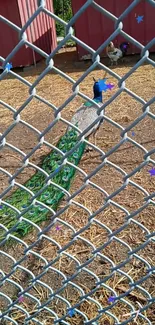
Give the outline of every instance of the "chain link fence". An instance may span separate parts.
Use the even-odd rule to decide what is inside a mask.
[[[1,240],[0,262],[1,266],[0,275],[1,289],[0,293],[1,305],[1,324],[98,324],[153,324],[154,318],[154,307],[155,297],[153,256],[148,258],[150,249],[154,248],[155,234],[154,229],[148,229],[143,222],[138,221],[137,216],[151,207],[154,216],[155,196],[154,187],[150,193],[136,181],[130,179],[150,163],[153,167],[155,163],[153,157],[155,150],[154,146],[148,151],[143,145],[132,139],[127,134],[147,116],[153,121],[155,117],[149,106],[155,102],[155,96],[147,102],[126,87],[125,81],[145,62],[155,67],[155,62],[149,57],[149,50],[155,43],[155,37],[151,42],[144,46],[124,32],[122,21],[135,7],[141,1],[137,0],[132,2],[120,17],[116,17],[92,0],[88,0],[73,17],[69,23],[67,23],[49,11],[46,6],[46,0],[38,1],[38,8],[28,20],[24,27],[20,28],[0,15],[1,20],[19,33],[19,43],[6,58],[0,57],[3,66],[3,70],[0,76],[1,84],[7,75],[12,76],[28,87],[29,91],[29,96],[22,106],[16,109],[1,99],[0,104],[13,113],[13,121],[0,136],[0,146],[1,152],[6,148],[10,148],[23,158],[21,167],[12,175],[5,169],[0,167],[1,174],[8,177],[8,187],[0,194],[1,204],[0,228],[2,233]],[[61,114],[65,107],[78,95],[85,100],[93,101],[78,89],[80,84],[97,66],[118,80],[118,90],[98,109],[100,113],[106,109],[105,121],[118,128],[121,133],[121,140],[106,153],[88,140],[84,135],[92,128],[92,124],[83,132],[79,136],[73,147],[66,152],[45,140],[45,136],[55,125],[59,121],[63,121],[66,125],[78,129],[68,120],[62,118]],[[66,164],[83,175],[83,183],[71,193],[69,189],[59,185],[59,189],[67,198],[63,207],[52,208],[40,200],[40,195],[51,184],[57,185],[54,180],[57,170],[51,173],[30,162],[30,157],[44,144],[59,153],[62,158],[59,170]],[[73,26],[78,18],[89,6],[91,6],[115,21],[115,31],[110,36],[96,51],[78,39],[74,34]],[[26,35],[26,29],[41,12],[62,23],[66,31],[66,35],[53,52],[49,55],[28,41]],[[100,62],[100,54],[113,39],[119,34],[138,47],[141,51],[140,60],[122,77]],[[72,40],[88,50],[92,57],[92,64],[76,81],[55,66],[53,60],[56,53],[65,45],[68,40]],[[32,84],[15,71],[10,70],[9,64],[16,53],[24,44],[40,54],[46,59],[46,68],[36,79]],[[51,70],[73,84],[71,96],[58,108],[44,98],[38,95],[35,88]],[[108,107],[124,91],[142,105],[142,112],[134,121],[125,128],[111,119],[108,115]],[[37,99],[54,110],[55,117],[48,127],[41,132],[19,117],[33,98]],[[117,151],[127,141],[143,152],[143,161],[128,173],[118,165],[110,161],[111,155]],[[103,161],[88,174],[72,161],[68,162],[68,157],[77,150],[82,143],[89,144],[99,152]],[[28,154],[8,142],[6,136],[20,123],[38,134],[38,142]],[[100,186],[91,179],[100,172],[105,165],[112,167],[122,175],[124,183],[109,194]],[[143,194],[143,202],[132,212],[115,200],[116,196],[122,192],[129,184]],[[18,183],[17,178],[27,166],[33,167],[44,176],[44,184],[35,192],[31,188]],[[75,200],[89,185],[104,196],[103,204],[94,211]],[[15,186],[31,197],[29,205],[22,209],[5,198]],[[100,213],[106,214],[106,209],[111,206],[124,215],[121,227],[111,227],[105,219],[101,221],[99,217]],[[45,227],[26,216],[37,203],[41,206],[42,215],[45,208],[52,216]],[[78,229],[72,226],[70,219],[63,220],[62,215],[68,211],[74,205],[75,213],[88,213],[87,222]],[[26,237],[21,238],[15,231],[23,221],[37,231],[37,238],[30,243]],[[17,223],[8,228],[4,225],[2,217],[4,207],[17,216]],[[64,229],[64,242],[61,244],[54,235],[48,234],[58,221]],[[129,228],[130,223],[134,225],[143,238],[134,245],[128,243],[128,239],[131,235]],[[99,245],[96,238],[96,245],[87,234],[92,227],[99,227],[102,239]],[[10,239],[14,244],[23,246],[22,256],[18,259],[10,253],[9,246]],[[107,253],[108,246],[112,252],[117,251],[117,244],[120,245],[123,256],[119,261]],[[83,258],[79,258],[80,253],[69,249],[76,246],[78,242],[82,243]],[[50,258],[46,259],[46,249],[49,243],[51,251]],[[135,277],[135,261],[140,264],[138,271],[139,276]],[[155,11],[155,1],[147,0],[151,7]],[[35,258],[37,262],[36,271],[31,267]],[[97,273],[98,265],[102,266],[102,273]],[[41,250],[43,241],[47,242],[43,250]],[[24,282],[21,273],[25,273],[26,281]],[[20,193],[14,199],[20,201]],[[2,262],[9,266],[6,270]],[[11,294],[16,287],[16,295]],[[71,264],[69,273],[65,272]],[[61,267],[66,262],[63,272]],[[126,232],[126,238],[121,234]],[[29,259],[29,264],[23,264]],[[6,220],[8,214],[4,212]],[[145,218],[149,218],[146,211]],[[11,287],[10,292],[6,290]],[[94,122],[98,124],[98,119]]]

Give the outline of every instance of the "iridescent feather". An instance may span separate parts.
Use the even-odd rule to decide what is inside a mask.
[[[50,179],[55,185],[51,184],[47,186],[46,177],[41,171],[37,171],[24,185],[25,189],[20,188],[15,191],[11,196],[5,199],[5,203],[1,204],[0,215],[0,240],[6,238],[6,232],[3,226],[10,230],[11,234],[21,237],[25,236],[33,227],[29,221],[38,224],[47,219],[52,215],[49,212],[48,207],[52,208],[55,212],[60,201],[65,195],[63,189],[69,190],[73,177],[76,171],[75,168],[67,164],[64,166],[60,167],[61,165],[63,155],[59,153],[54,149],[42,160],[41,168],[50,175],[56,170],[56,174]],[[98,115],[96,106],[91,104],[90,102],[86,102],[77,111],[71,119],[71,123],[76,126],[83,132],[91,123],[95,121]],[[60,139],[56,146],[60,150],[65,153],[71,150],[77,143],[77,141],[79,134],[73,127],[69,127],[64,135]],[[68,156],[67,160],[77,166],[85,150],[85,142],[79,144],[78,148],[70,155]],[[97,81],[94,85],[94,99],[100,106],[102,101],[102,92]],[[32,204],[32,196],[26,189],[28,189],[36,195],[45,185],[46,187],[36,198],[40,203]],[[100,122],[99,122],[86,133],[86,137],[96,130]],[[13,208],[17,209],[24,214],[19,218],[19,214]],[[56,185],[62,186],[60,190]],[[44,203],[47,207],[45,207],[40,204]]]

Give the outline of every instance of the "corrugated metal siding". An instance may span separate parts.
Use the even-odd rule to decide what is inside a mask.
[[[13,49],[18,42],[18,33],[6,24],[0,21],[0,56],[6,58],[8,55]],[[4,2],[0,0],[0,14],[11,21],[12,22],[19,26],[20,26],[20,20],[17,2],[16,0],[5,0]],[[15,63],[21,61],[21,64],[24,63],[23,56],[24,58],[24,48],[17,52],[15,57],[12,60],[13,66],[17,64]]]
[[[26,31],[27,35],[29,41],[43,50],[47,53],[49,54],[57,45],[56,34],[55,23],[54,19],[43,13],[40,13],[27,29]],[[28,6],[26,1],[22,0],[18,0],[18,3],[21,20],[21,24],[23,27],[25,23],[30,16],[34,13],[37,8],[37,0],[32,0],[28,2]],[[35,54],[35,59],[36,61],[40,59],[40,55],[36,52],[33,51],[27,47],[27,49],[29,52],[29,56],[31,56],[31,60],[33,63],[34,56]],[[47,0],[46,3],[46,7],[49,11],[53,12],[53,5],[51,0]]]
[[[52,18],[42,13],[31,23],[31,27],[28,27],[26,31],[28,40],[49,54],[55,48],[57,44],[56,35],[55,22]],[[27,1],[23,0],[5,0],[4,2],[0,0],[0,14],[8,19],[13,22],[20,27],[22,27],[30,16],[33,14],[37,7],[37,0],[29,0],[28,3],[29,5],[27,7]],[[0,36],[1,44],[3,44],[2,49],[0,46],[0,56],[6,57],[15,46],[19,42],[18,33],[4,23],[0,22]],[[32,51],[28,46],[24,46],[14,57],[12,61],[14,67],[21,66],[25,66],[33,64],[35,59],[37,61],[42,57],[36,52]],[[49,11],[53,12],[53,7],[52,0],[46,0],[46,7]]]
[[[91,7],[89,7],[78,19],[75,24],[75,28],[76,36],[94,49],[96,50],[113,32],[115,29],[114,22],[98,11]],[[154,25],[155,13],[155,9],[147,2],[142,0],[127,16],[123,21],[123,30],[140,42],[145,46],[151,39],[155,37],[155,29]],[[97,0],[96,2],[103,7],[116,16],[119,17],[124,10],[134,1],[132,0],[103,0]],[[78,10],[87,0],[72,0],[73,13],[75,14]],[[82,47],[78,45],[77,47],[79,58],[88,53]],[[129,52],[132,53],[139,53],[139,49],[131,44]],[[138,25],[136,18],[139,15],[144,15],[144,21]],[[125,39],[119,36],[114,40],[115,45],[119,44]],[[149,50],[155,51],[155,46]]]

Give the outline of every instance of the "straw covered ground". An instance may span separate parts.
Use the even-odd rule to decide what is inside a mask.
[[[88,319],[94,319],[98,313],[99,305],[95,304],[95,300],[103,307],[110,306],[107,299],[115,294],[113,290],[119,295],[124,294],[130,287],[130,280],[137,281],[146,276],[140,285],[147,290],[151,295],[155,297],[155,279],[151,276],[147,277],[147,266],[143,259],[150,265],[155,266],[154,242],[151,241],[141,250],[131,257],[125,265],[121,265],[120,271],[115,272],[111,270],[112,265],[110,261],[117,265],[128,258],[129,247],[134,249],[145,242],[147,233],[139,226],[139,222],[151,232],[155,230],[155,208],[151,203],[132,218],[136,221],[128,222],[124,228],[102,249],[102,245],[108,241],[109,228],[113,231],[118,230],[126,221],[125,211],[121,210],[117,205],[107,202],[105,209],[99,212],[89,227],[85,228],[88,222],[89,212],[93,213],[103,205],[106,195],[89,184],[74,199],[80,206],[73,204],[59,216],[59,220],[50,228],[47,235],[62,247],[68,245],[65,251],[67,254],[58,255],[59,247],[45,238],[35,245],[32,251],[41,255],[37,256],[30,252],[22,262],[24,254],[24,245],[18,244],[1,248],[5,253],[9,254],[16,260],[21,259],[20,266],[26,267],[36,276],[43,272],[45,264],[44,258],[49,262],[55,259],[55,264],[39,279],[56,291],[62,286],[64,278],[57,270],[61,271],[68,279],[77,271],[77,276],[72,278],[70,284],[60,291],[56,299],[52,300],[47,306],[60,316],[65,314],[67,306],[59,297],[60,296],[68,300],[71,306],[78,303],[81,295],[91,293],[91,300],[87,299],[80,304],[79,311],[84,312]],[[106,116],[122,126],[126,127],[142,114],[142,105],[125,93],[122,93],[117,99],[106,108]],[[58,107],[71,95],[71,84],[56,73],[50,72],[36,87],[36,93]],[[128,304],[133,304],[135,311],[147,304],[147,295],[138,286],[128,294],[124,301],[119,301],[106,313],[99,319],[98,324],[107,325],[114,325],[114,320],[110,313],[114,314],[121,323],[130,317],[131,309]],[[154,95],[155,91],[155,73],[154,68],[146,64],[137,69],[126,82],[127,87],[138,95],[149,101]],[[108,157],[109,161],[129,173],[143,162],[144,152],[132,143],[127,141]],[[44,130],[52,120],[54,116],[52,109],[34,98],[20,114],[20,119],[27,122],[40,131]],[[28,89],[23,83],[12,77],[7,77],[1,84],[1,100],[18,109],[28,97]],[[114,192],[124,184],[123,175],[112,165],[105,164],[100,171],[91,177],[91,181],[103,188],[108,195]],[[17,123],[7,136],[6,141],[15,146],[27,154],[38,142],[37,134],[21,123]],[[55,59],[56,66],[66,73],[76,81],[89,66],[90,62],[77,63],[75,48],[58,53]],[[146,115],[127,135],[150,151],[155,145],[155,121]],[[126,187],[112,198],[115,203],[120,205],[131,213],[140,208],[144,203],[146,192],[141,191],[132,184],[126,183]],[[96,145],[106,153],[121,141],[120,130],[108,121],[104,121],[97,133]],[[21,166],[21,156],[11,149],[3,148],[0,153],[0,166],[12,174]],[[138,172],[129,178],[151,194],[155,188],[155,176],[150,176],[149,171],[153,166],[150,162]],[[89,175],[101,162],[101,157],[95,149],[84,154],[79,166]],[[17,266],[9,277],[25,288],[31,284],[32,274]],[[80,90],[92,98],[92,90],[93,78],[102,78],[104,74],[102,70],[97,69],[80,84]],[[58,140],[65,132],[66,125],[60,121],[45,136],[45,140],[52,144],[56,144]],[[0,131],[2,134],[13,121],[13,113],[0,105]],[[50,293],[49,289],[38,283],[29,290],[29,294],[33,294],[41,303],[45,302]],[[34,68],[24,71],[15,71],[32,83],[45,67],[45,63],[41,62]],[[62,117],[69,120],[83,101],[78,95],[62,112]],[[127,57],[125,62],[112,69],[122,76],[134,65],[138,57]],[[26,309],[31,315],[35,313],[38,302],[27,296],[19,302],[20,306]],[[0,254],[0,269],[5,273],[10,273],[15,262],[5,255]],[[17,299],[18,289],[10,282],[5,282],[0,290],[12,299]],[[50,151],[49,147],[42,145],[29,160],[36,164],[40,164],[43,157]],[[54,324],[54,316],[46,309],[35,316],[46,325]],[[20,324],[24,324],[25,315],[22,311],[15,307],[9,315]],[[70,189],[70,193],[74,193],[83,183],[83,175],[78,171]],[[24,183],[36,171],[32,168],[27,167],[21,175],[17,177],[17,182]],[[67,317],[68,324],[82,325],[85,320],[80,313],[76,313],[72,318]],[[61,220],[67,222],[77,231],[83,228],[83,232],[69,246],[68,244],[73,234],[72,229],[61,223]],[[104,100],[108,99],[117,91],[117,81],[108,75],[109,81],[115,85],[112,90],[104,93]],[[151,323],[155,322],[154,308],[153,304],[142,314],[149,319]],[[37,237],[38,230],[34,230],[23,240],[29,245],[34,243]],[[8,185],[8,177],[0,172],[0,189],[1,193]],[[128,323],[142,325],[147,324],[145,320],[138,314]],[[0,301],[1,309],[5,310],[8,301],[1,296]],[[77,261],[81,264],[85,263],[85,269],[76,271]],[[95,256],[91,254],[93,249],[101,247],[100,254]],[[99,279],[103,281],[103,285],[94,290]],[[67,205],[64,198],[60,205],[59,209]],[[155,104],[151,104],[150,109],[155,115]],[[42,229],[50,223],[47,221],[40,225]],[[92,135],[88,140],[94,144],[94,139]],[[81,293],[72,283],[82,288]],[[92,246],[82,239],[91,241]],[[124,241],[127,245],[123,245],[119,240]],[[155,154],[150,157],[155,160]],[[93,273],[88,274],[87,269]],[[96,279],[92,274],[96,273]],[[83,209],[80,204],[87,208]]]

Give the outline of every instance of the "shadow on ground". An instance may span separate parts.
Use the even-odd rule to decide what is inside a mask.
[[[78,58],[76,48],[67,48],[62,50],[54,56],[54,65],[59,69],[66,73],[68,73],[78,71],[83,71],[87,69],[91,66],[92,62],[91,60],[79,61]],[[46,67],[46,63],[44,59],[43,60],[37,62],[36,68],[33,64],[33,66],[22,68],[24,67],[16,68],[12,69],[14,72],[19,74],[24,77],[33,76],[40,74],[45,68]],[[117,66],[118,67],[132,67],[138,62],[140,58],[140,54],[136,54],[132,55],[129,55],[124,58],[124,62],[118,61],[118,65],[116,66],[110,66],[109,58],[105,57],[101,57],[101,61],[105,66],[110,67],[111,70],[115,70]],[[155,53],[151,53],[150,58],[155,61]],[[9,74],[6,78],[11,79],[15,77]],[[145,64],[143,65],[147,64],[149,63],[143,63]],[[54,72],[50,71],[52,72],[50,73],[56,73]],[[94,69],[97,70],[98,68]]]

